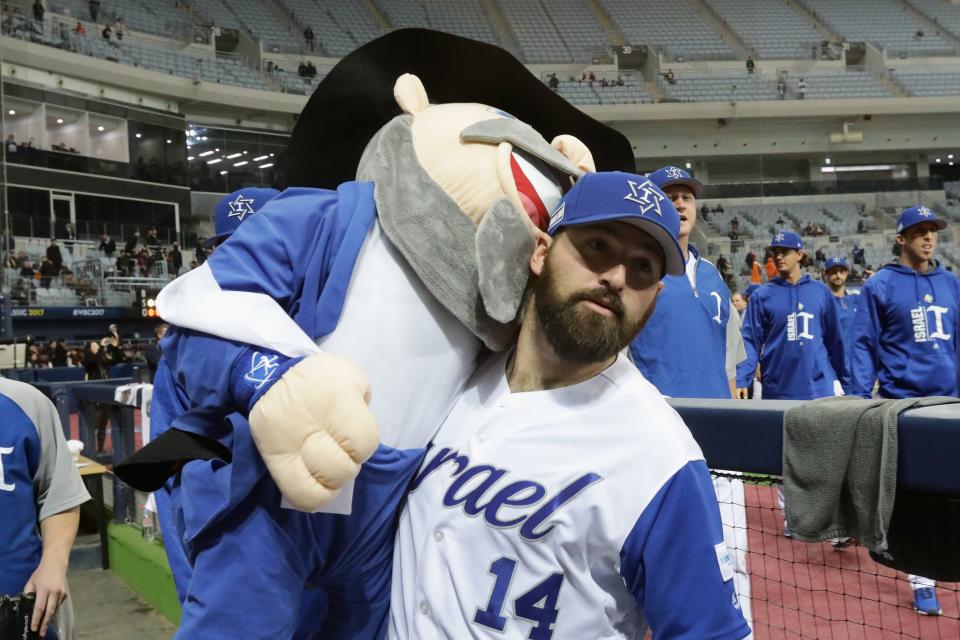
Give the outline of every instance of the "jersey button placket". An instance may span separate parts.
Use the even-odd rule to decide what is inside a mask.
[[[444,536],[443,532],[438,529],[439,530],[435,530],[433,536],[435,541],[439,543],[443,541],[444,537]]]
[[[429,615],[430,613],[430,608],[429,606],[426,602],[422,602],[419,606],[419,610],[421,614],[425,615]]]

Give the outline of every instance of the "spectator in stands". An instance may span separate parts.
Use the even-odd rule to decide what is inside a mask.
[[[135,232],[132,237],[127,240],[125,246],[124,251],[128,253],[134,253],[136,248],[140,243],[140,232]]]
[[[108,378],[108,369],[113,363],[112,358],[105,348],[109,342],[109,338],[103,338],[100,342],[90,341],[84,350],[83,359],[86,380],[103,380]],[[98,402],[95,406],[95,421],[96,453],[102,453],[104,449],[107,423],[109,422],[109,406]]]
[[[747,56],[746,63],[746,67],[748,74],[752,75],[755,71],[755,62],[750,54]]]
[[[747,306],[747,302],[744,296],[741,292],[734,292],[731,296],[731,303],[735,310],[740,316],[742,321],[744,312]]]
[[[49,348],[50,350],[50,361],[54,367],[63,367],[67,366],[67,350],[64,345],[62,340],[55,339],[51,341]]]
[[[155,342],[148,346],[144,355],[146,360],[149,377],[149,381],[152,383],[162,354],[160,346],[160,342],[163,338],[168,328],[168,324],[162,323],[154,327]]]
[[[715,212],[720,213],[724,213],[724,209],[722,205],[722,203],[718,203],[714,209]],[[732,219],[738,226],[739,222],[739,221],[736,216]]]
[[[939,232],[947,227],[947,223],[926,206],[919,205],[904,209],[898,220],[896,240],[902,249],[899,261],[883,266],[879,273],[863,286],[853,325],[853,370],[851,394],[866,398],[873,396],[874,384],[878,383],[877,397],[892,399],[960,395],[958,384],[958,315],[960,311],[960,280],[939,267],[934,259]],[[940,615],[942,611],[936,595],[934,580],[910,575],[916,612],[926,615]]]
[[[124,19],[121,15],[120,17],[117,17],[114,23],[113,30],[118,41],[122,41],[126,27]]]
[[[35,634],[23,633],[23,638],[73,638],[73,626],[65,622],[72,619],[68,597],[67,570],[79,522],[79,506],[90,499],[67,447],[63,429],[54,406],[40,391],[22,382],[1,380],[0,388],[0,442],[4,443],[3,454],[4,475],[0,479],[3,495],[3,515],[0,519],[0,539],[5,540],[0,550],[0,594],[34,593],[36,598],[30,628]],[[61,625],[53,617],[62,606],[67,615]],[[14,637],[5,615],[3,628],[11,632],[4,637]]]
[[[778,271],[773,257],[772,252],[768,251],[767,256],[765,262],[765,271],[768,282],[774,278],[778,276]]]
[[[86,36],[86,31],[85,27],[82,22],[78,20],[72,32],[80,36]]]
[[[676,77],[672,69],[668,69],[668,70],[664,75],[665,80],[672,85],[676,85]]]
[[[588,75],[588,82],[590,87],[593,87],[594,83],[597,79],[595,73],[591,70]]]
[[[751,284],[756,284],[758,285],[762,283],[761,272],[760,264],[758,260],[754,259],[750,271],[750,280]]]
[[[556,92],[559,87],[559,80],[556,75],[556,73],[551,73],[548,79],[548,83],[549,88]]]
[[[839,394],[839,386],[846,386],[849,382],[836,303],[826,286],[801,273],[800,263],[805,254],[800,236],[790,231],[781,231],[774,236],[770,244],[778,270],[778,277],[760,288],[751,296],[743,326],[743,336],[748,358],[738,366],[737,388],[738,397],[746,399],[759,362],[762,375],[763,397],[767,399],[789,399],[806,400]]]
[[[63,257],[60,249],[55,239],[52,239],[46,250],[46,256],[51,262],[55,268],[58,274],[63,264]]]
[[[59,270],[56,269],[50,259],[45,256],[42,261],[40,266],[41,286],[47,290],[50,286],[51,280],[59,274]]]
[[[171,248],[167,253],[167,259],[169,263],[168,271],[175,276],[179,275],[183,264],[183,257],[179,247],[179,243],[175,240],[172,244]]]
[[[854,264],[862,266],[866,266],[865,259],[865,250],[854,243],[852,250],[853,260]]]
[[[298,75],[303,78],[308,78],[308,73],[306,63],[306,61],[302,61],[298,66]]]
[[[17,153],[18,147],[13,133],[10,133],[6,141],[7,153]]]
[[[160,242],[158,236],[158,232],[155,226],[148,227],[148,230],[146,236],[146,240],[145,244],[149,247],[154,247],[159,246]]]
[[[751,250],[746,254],[744,258],[744,262],[748,271],[752,269],[754,263],[757,259],[756,254]]]
[[[805,79],[801,77],[798,79],[797,86],[798,99],[804,100],[805,98],[807,87]]]
[[[781,75],[778,79],[777,88],[778,95],[780,100],[784,100],[786,95],[787,87],[786,79]]]
[[[315,35],[311,27],[309,25],[304,29],[303,36],[305,41],[311,52],[314,52],[314,45]]]
[[[107,234],[105,233],[101,235],[101,241],[98,249],[108,258],[112,258],[116,250],[116,242]]]
[[[815,253],[815,263],[818,268],[822,268],[827,258],[821,248],[818,248]]]
[[[700,208],[699,213],[700,216],[706,220],[709,213],[709,208],[705,202]]]
[[[33,263],[28,260],[23,262],[23,264],[20,270],[20,276],[24,278],[35,279],[36,272],[33,267]]]
[[[100,6],[100,0],[89,0],[88,7],[91,21],[96,24]]]
[[[102,38],[107,41],[113,44],[111,39],[112,35],[112,30],[110,25],[105,25],[101,32]]]
[[[45,8],[41,0],[35,0],[32,6],[33,15],[36,21],[42,24],[44,21]]]
[[[729,262],[726,257],[722,254],[720,254],[717,261],[717,268],[721,275],[725,275],[731,271],[731,266]]]

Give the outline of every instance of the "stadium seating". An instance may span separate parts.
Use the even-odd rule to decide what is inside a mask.
[[[708,75],[689,75],[685,73],[676,74],[674,85],[661,78],[658,81],[659,86],[667,97],[686,102],[719,101],[773,100],[778,98],[776,87],[760,73],[749,74],[745,71],[734,73],[720,73]]]
[[[956,37],[960,37],[960,5],[948,3],[943,0],[907,0],[911,5],[927,17],[938,23],[940,27],[947,31]]]
[[[574,62],[574,58],[548,12],[540,2],[532,2],[528,0],[499,0],[499,5],[507,19],[520,45],[524,59],[531,63]]]
[[[362,44],[381,35],[381,31],[363,4],[347,0],[278,0],[279,4],[285,8],[302,27],[310,27],[314,33],[317,49],[335,56],[343,56]]]
[[[113,0],[108,3],[102,3],[97,20],[98,24],[113,24],[118,18],[122,18],[128,29],[168,37],[176,37],[185,32],[191,25],[189,15],[175,8],[170,0],[156,0],[148,2],[144,0]],[[50,0],[47,5],[49,11],[63,14],[86,22],[90,19],[88,0]]]
[[[702,17],[685,2],[661,3],[644,3],[642,10],[634,0],[599,0],[600,5],[619,30],[624,34],[631,45],[647,45],[664,51],[670,59],[709,60],[736,59],[736,55],[733,49],[724,42],[720,34],[713,30]]]
[[[806,94],[806,99],[863,98],[893,97],[892,93],[883,86],[880,82],[867,72],[855,70],[843,70],[835,72],[819,72],[802,74],[807,87]]]
[[[819,47],[822,36],[786,3],[767,0],[708,0],[708,3],[726,23],[755,53],[759,59],[802,59],[811,58],[812,47]]]
[[[603,88],[601,81],[594,81],[592,88],[589,82],[565,80],[560,82],[557,92],[569,102],[582,105],[651,103],[656,100],[643,84],[638,84],[636,79],[632,77],[625,81],[624,86],[611,85]]]
[[[863,0],[839,2],[835,0],[801,0],[820,20],[849,41],[866,41],[886,50],[892,55],[906,54],[911,56],[954,55],[956,51],[950,42],[936,33],[927,33],[927,26],[921,22],[900,3],[894,0]]]
[[[892,75],[911,95],[924,97],[947,96],[955,96],[960,95],[960,70],[939,72],[902,70],[892,70]]]
[[[498,45],[498,41],[481,5],[477,0],[465,0],[455,3],[433,0],[376,0],[376,4],[393,28],[418,27],[427,27]]]

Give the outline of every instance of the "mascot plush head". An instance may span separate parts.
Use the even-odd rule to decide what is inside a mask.
[[[555,94],[506,51],[494,46],[427,29],[398,30],[363,46],[344,58],[322,81],[298,120],[286,157],[287,185],[331,188],[352,179],[374,182],[379,223],[430,292],[489,347],[497,350],[508,343],[525,285],[535,236],[543,232],[559,199],[582,173],[597,170],[634,170],[634,157],[625,137],[586,115]]]

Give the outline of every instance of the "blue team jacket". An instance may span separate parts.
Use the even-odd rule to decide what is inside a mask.
[[[701,258],[696,248],[691,245],[689,250],[696,260],[696,290],[692,287],[687,275],[665,276],[663,280],[664,286],[657,299],[655,311],[630,346],[630,353],[639,370],[662,394],[674,397],[707,398],[730,398],[730,390],[725,368],[726,360],[726,329],[730,313],[729,290],[716,268],[708,261]]]
[[[857,307],[859,303],[859,294],[847,292],[843,298],[833,297],[838,307],[838,314],[844,342],[844,346],[847,368],[848,372],[852,372],[853,327],[853,322]]]
[[[938,395],[958,396],[957,359],[958,306],[960,298],[960,286],[955,276],[938,267],[923,274],[899,263],[892,263],[885,266],[863,286],[853,328],[853,377],[851,393],[866,398],[870,397],[874,381],[879,379],[879,394],[887,398],[906,398]]]
[[[805,275],[794,285],[779,277],[760,287],[749,299],[743,326],[743,337],[747,358],[737,367],[737,387],[749,387],[758,362],[761,369],[764,399],[789,399],[806,400],[834,395],[834,381],[838,379],[846,390],[848,377],[837,303],[826,285]]]

